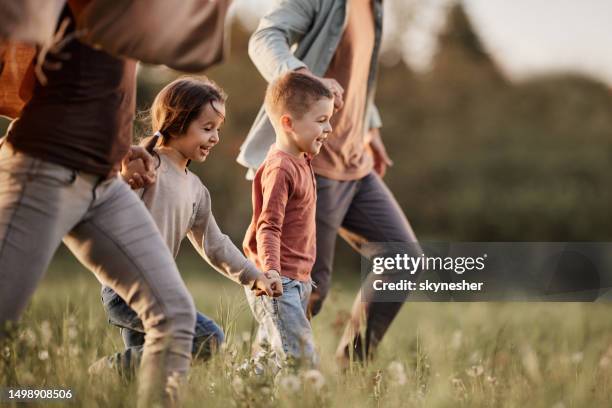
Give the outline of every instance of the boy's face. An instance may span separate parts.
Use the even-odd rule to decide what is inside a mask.
[[[298,149],[302,152],[313,155],[318,154],[324,141],[332,131],[330,119],[333,114],[334,106],[334,100],[329,98],[322,98],[312,104],[309,110],[303,114],[302,118],[293,118],[292,123],[292,138]]]

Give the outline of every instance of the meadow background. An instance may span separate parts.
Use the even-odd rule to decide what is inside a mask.
[[[482,44],[461,6],[452,7],[430,70],[419,74],[395,58],[386,57],[379,74],[377,101],[385,123],[382,134],[395,165],[385,177],[419,238],[424,241],[611,241],[612,223],[609,210],[612,199],[612,94],[608,86],[595,79],[570,73],[535,77],[515,83],[507,79]],[[358,287],[359,257],[339,240],[332,293],[323,312],[313,323],[322,358],[321,371],[326,384],[301,380],[296,393],[288,389],[278,393],[273,383],[241,377],[237,367],[247,357],[254,326],[240,288],[216,274],[185,244],[177,261],[199,309],[220,321],[228,335],[228,349],[208,363],[195,363],[190,379],[186,406],[315,406],[556,407],[611,407],[612,339],[611,307],[607,304],[433,303],[406,304],[385,339],[377,359],[367,367],[356,366],[340,376],[333,362],[333,354]],[[123,348],[118,331],[105,322],[95,279],[62,248],[55,258],[24,318],[17,338],[2,349],[0,384],[73,388],[77,406],[134,406],[134,387],[112,376],[87,377],[86,368],[100,357]],[[227,121],[218,145],[204,165],[192,165],[212,193],[214,214],[223,230],[239,245],[250,219],[250,183],[244,179],[244,171],[234,160],[262,100],[265,84],[246,55],[248,33],[240,24],[233,25],[231,55],[225,63],[206,72],[229,93]],[[163,68],[141,66],[137,91],[139,111],[147,109],[157,91],[179,74]],[[135,124],[138,135],[146,134],[141,123]]]

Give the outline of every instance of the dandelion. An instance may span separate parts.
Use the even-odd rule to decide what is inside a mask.
[[[279,380],[279,385],[282,390],[288,393],[296,393],[301,389],[301,383],[300,378],[294,375],[290,374],[283,377]]]
[[[612,362],[612,345],[610,345],[599,361],[599,366],[602,368],[607,368]]]
[[[76,346],[71,346],[69,349],[69,355],[72,357],[76,357],[80,355],[81,351],[80,347]]]
[[[241,394],[244,392],[245,388],[243,380],[240,377],[236,376],[232,381],[231,386],[232,384],[232,388],[237,394]]]
[[[464,397],[466,396],[466,388],[463,382],[460,378],[454,377],[451,379],[451,383],[457,393]]]
[[[49,354],[47,350],[42,350],[38,353],[38,357],[41,361],[45,361],[48,360],[49,356]]]
[[[582,362],[584,356],[582,352],[575,352],[577,353],[573,353],[570,358],[570,361],[575,364],[580,364],[578,363]]]
[[[453,350],[457,350],[461,347],[462,343],[463,336],[461,330],[455,330],[452,335],[451,339],[450,346]]]
[[[52,332],[51,325],[49,321],[45,320],[46,321],[43,321],[40,327],[41,338],[42,344],[47,345],[49,344],[52,338]]]
[[[477,351],[472,352],[469,358],[469,362],[472,364],[478,364],[481,362],[482,358],[482,354],[480,350],[475,350]]]
[[[315,369],[311,369],[303,373],[303,379],[305,384],[307,384],[313,388],[314,390],[319,391],[324,387],[325,383],[325,379],[321,372]]]
[[[528,345],[523,347],[522,354],[522,360],[523,366],[527,374],[533,382],[538,382],[541,380],[541,375],[539,365],[539,360],[534,350]]]
[[[481,376],[484,372],[484,367],[481,365],[473,365],[473,366],[467,369],[466,370],[467,375],[474,378],[477,377]]]
[[[77,338],[78,334],[78,330],[74,327],[68,327],[67,334],[68,338],[71,340],[73,340]]]
[[[454,377],[452,378],[451,379],[451,383],[454,389],[455,396],[457,399],[464,400],[468,398],[468,394],[467,389],[464,383],[460,378]]]
[[[401,362],[397,361],[393,361],[388,365],[387,370],[391,383],[395,385],[405,385],[407,382],[407,377],[405,371],[404,366]]]

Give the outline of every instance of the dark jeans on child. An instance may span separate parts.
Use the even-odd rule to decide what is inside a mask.
[[[109,287],[103,286],[101,292],[102,302],[110,323],[119,327],[126,349],[122,352],[109,356],[109,363],[123,374],[130,376],[139,365],[142,354],[145,338],[142,322],[135,312],[128,306],[122,298]],[[197,311],[195,330],[192,349],[193,357],[205,360],[211,357],[224,341],[224,332],[212,319]]]

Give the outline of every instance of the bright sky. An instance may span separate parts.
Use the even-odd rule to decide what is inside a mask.
[[[612,86],[612,0],[462,0],[476,30],[487,47],[509,76],[516,78],[522,78],[534,74],[558,71],[582,72],[600,78]],[[403,37],[405,58],[416,69],[426,69],[435,50],[435,33],[442,27],[444,11],[453,0],[387,0],[387,3],[418,5],[417,15],[420,19],[417,30],[406,26],[407,32]],[[234,0],[241,19],[252,19],[265,12],[273,0]],[[391,30],[403,27],[387,18],[386,28]]]
[[[566,70],[580,71],[600,78],[612,85],[612,0],[464,0],[467,11],[489,50],[509,73],[519,77],[539,72]]]

